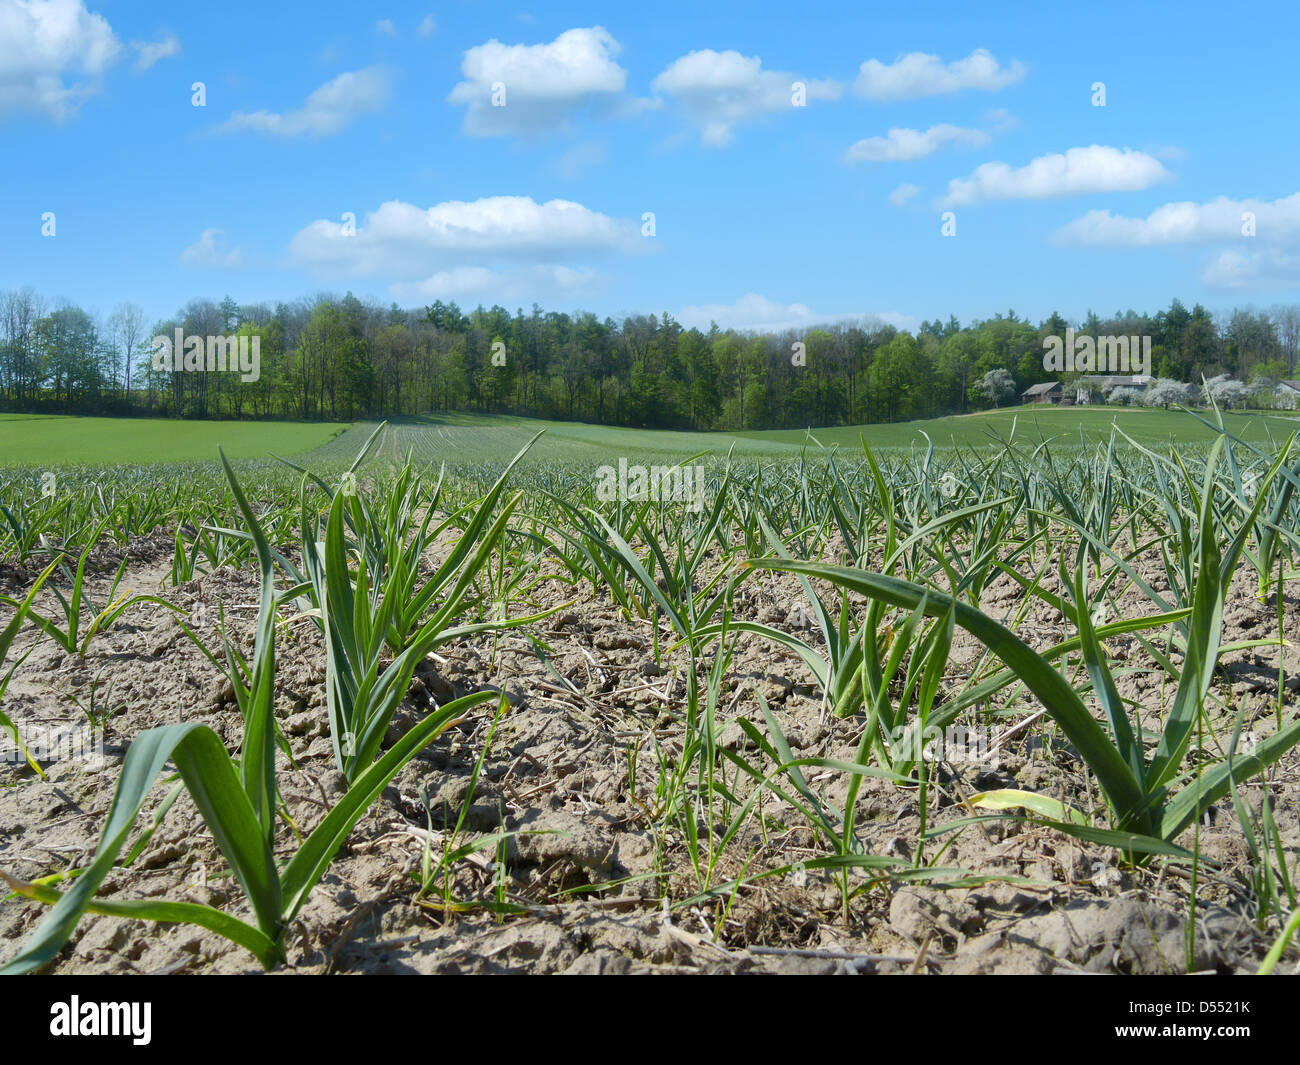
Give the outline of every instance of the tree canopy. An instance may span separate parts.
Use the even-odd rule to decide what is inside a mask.
[[[909,331],[872,319],[766,333],[685,327],[668,314],[600,318],[592,313],[477,307],[468,311],[449,301],[414,309],[363,301],[349,293],[275,304],[195,299],[147,332],[140,308],[124,305],[102,322],[73,303],[50,306],[31,288],[0,294],[0,408],[81,413],[141,413],[187,417],[267,417],[338,420],[458,410],[507,413],[640,427],[739,430],[906,421],[1006,403],[1034,384],[1056,377],[1043,368],[1044,337],[1077,334],[1152,337],[1152,373],[1170,382],[1187,384],[1222,375],[1255,384],[1248,395],[1273,399],[1278,381],[1295,378],[1300,342],[1300,307],[1260,312],[1238,310],[1216,317],[1199,304],[1188,310],[1179,300],[1154,315],[1125,311],[1072,324],[1055,312],[1036,325],[1012,311],[963,326],[951,315]],[[246,336],[260,340],[260,376],[252,382],[230,372],[154,370],[152,338],[180,330],[186,336]],[[1246,397],[1233,386],[1234,403]],[[1175,392],[1157,390],[1162,402]]]

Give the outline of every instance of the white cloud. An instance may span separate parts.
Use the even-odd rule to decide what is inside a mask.
[[[392,293],[396,299],[420,301],[455,298],[462,298],[467,295],[478,295],[488,291],[499,282],[500,276],[497,272],[481,266],[465,266],[443,270],[421,281],[400,283],[392,286]]]
[[[1276,248],[1266,248],[1256,252],[1223,251],[1209,261],[1202,270],[1201,278],[1204,283],[1213,287],[1231,289],[1287,288],[1300,286],[1300,253]]]
[[[417,30],[417,34],[421,37],[427,37],[433,34],[436,29],[436,21],[434,15],[428,14],[421,22]]]
[[[237,268],[244,264],[241,248],[228,249],[224,232],[217,228],[210,228],[203,231],[198,241],[184,250],[178,259],[182,265],[197,267]]]
[[[723,329],[760,332],[780,332],[841,323],[869,325],[888,324],[900,329],[914,329],[917,323],[914,318],[893,312],[875,313],[854,312],[839,314],[820,314],[803,304],[781,304],[754,293],[747,293],[732,304],[714,304],[684,307],[677,318],[683,325],[707,330],[714,321]]]
[[[398,37],[398,32],[396,27],[392,20],[388,19],[381,19],[375,23],[375,31],[380,34],[393,38]]]
[[[531,266],[498,271],[479,266],[464,266],[449,268],[420,281],[398,283],[391,286],[390,292],[394,299],[406,302],[427,302],[433,300],[481,300],[485,302],[526,301],[541,301],[547,298],[568,298],[580,293],[590,293],[606,279],[591,269],[575,269],[556,264],[538,264]]]
[[[858,141],[846,153],[846,162],[891,162],[915,160],[932,154],[948,143],[970,147],[983,147],[991,142],[990,136],[982,131],[948,124],[938,124],[923,132],[906,128],[891,128],[886,137],[872,137]]]
[[[217,128],[217,132],[233,132],[248,131],[280,136],[325,136],[339,133],[358,117],[377,112],[386,104],[391,92],[391,77],[385,68],[375,66],[341,74],[312,92],[301,108],[285,113],[269,112],[265,110],[249,113],[236,112]]]
[[[921,191],[919,186],[909,183],[904,183],[895,188],[889,195],[890,202],[895,206],[902,206],[917,195]]]
[[[447,201],[426,209],[396,200],[384,203],[349,235],[343,223],[319,219],[299,231],[289,244],[293,261],[322,271],[349,274],[383,274],[410,280],[427,275],[429,271],[449,268],[448,259],[464,259],[467,254],[512,259],[552,259],[570,254],[649,250],[636,223],[617,220],[574,202],[556,199],[539,204],[529,197],[501,196],[469,201]]]
[[[157,42],[131,41],[131,47],[138,53],[134,68],[137,72],[146,71],[162,59],[172,57],[180,54],[182,49],[178,38],[173,34],[167,33]]]
[[[465,51],[460,69],[466,80],[457,84],[447,98],[450,103],[466,107],[464,130],[474,136],[494,136],[544,133],[565,128],[575,112],[587,105],[613,107],[626,87],[626,72],[613,60],[622,48],[603,27],[569,29],[547,45],[505,45],[495,39]],[[495,85],[504,86],[504,106],[492,106]]]
[[[604,279],[596,271],[589,269],[577,269],[555,264],[544,264],[533,268],[534,277],[545,279],[550,285],[560,290],[571,291],[588,288],[593,284]]]
[[[1054,239],[1062,244],[1116,247],[1152,247],[1231,242],[1237,247],[1217,251],[1203,266],[1200,279],[1207,285],[1228,290],[1300,286],[1300,191],[1290,196],[1270,201],[1249,198],[1236,200],[1221,196],[1204,203],[1186,201],[1163,204],[1145,217],[1125,217],[1106,210],[1092,210],[1058,230]]]
[[[853,90],[860,96],[879,101],[912,99],[929,96],[952,94],[968,90],[997,91],[1022,80],[1026,72],[1025,66],[1016,59],[1003,68],[987,50],[977,49],[966,58],[944,65],[938,56],[919,52],[910,53],[887,65],[874,58],[863,62]]]
[[[1017,199],[1043,199],[1073,195],[1145,189],[1172,176],[1155,157],[1133,150],[1093,145],[1073,148],[1062,154],[1044,155],[1017,169],[1002,162],[990,162],[978,167],[969,178],[950,180],[944,206],[957,206],[986,201]]]
[[[1300,240],[1300,191],[1293,195],[1270,202],[1253,199],[1233,200],[1222,196],[1206,203],[1178,202],[1162,205],[1143,218],[1114,215],[1108,210],[1091,211],[1061,228],[1055,236],[1061,243],[1136,247],[1243,239],[1243,214],[1254,214],[1256,238],[1262,241]]]
[[[833,80],[807,80],[790,73],[763,69],[760,56],[746,57],[733,50],[720,53],[706,48],[678,58],[655,78],[652,88],[680,101],[688,117],[699,130],[702,143],[709,147],[724,147],[733,141],[735,126],[767,114],[785,112],[795,109],[793,83],[802,82],[806,101],[839,99],[843,87]]]
[[[72,117],[85,99],[99,91],[102,74],[119,58],[122,47],[105,17],[88,12],[81,0],[0,0],[0,113],[28,111],[42,113],[60,121]],[[65,78],[82,77],[81,81],[65,82]]]

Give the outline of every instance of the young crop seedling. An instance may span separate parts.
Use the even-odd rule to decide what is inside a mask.
[[[227,669],[245,724],[239,759],[231,757],[215,732],[202,724],[176,724],[148,730],[135,738],[127,753],[103,833],[93,859],[63,894],[46,884],[24,882],[0,872],[10,890],[53,907],[19,954],[1,969],[0,973],[26,973],[42,967],[58,953],[85,912],[168,923],[188,923],[202,926],[246,948],[268,969],[285,960],[286,935],[292,921],[354,827],[396,773],[424,747],[476,705],[504,697],[488,690],[451,701],[419,722],[378,759],[358,771],[343,795],[285,863],[277,862],[274,847],[278,815],[273,706],[276,678],[274,622],[277,600],[271,549],[226,457],[220,453],[226,475],[255,546],[261,578],[261,594],[254,653],[246,671],[227,655]],[[213,907],[189,902],[100,899],[96,895],[106,876],[113,870],[156,780],[171,760],[253,909],[254,925]]]
[[[56,563],[52,562],[36,579],[25,598],[18,604],[14,615],[0,632],[0,669],[4,668],[6,659],[38,592],[54,570]],[[39,765],[29,752],[17,725],[0,708],[0,727],[10,735],[20,756],[40,776],[45,776]],[[17,668],[35,647],[35,642],[23,656],[13,663],[0,679],[0,705]]]
[[[92,732],[97,732],[102,736],[106,735],[109,722],[126,708],[126,703],[120,700],[114,702],[112,695],[113,687],[111,679],[103,687],[103,695],[100,694],[101,679],[105,670],[100,669],[90,683],[88,695],[84,702],[69,691],[64,693],[66,698],[82,711]]]
[[[458,543],[432,577],[417,591],[418,572],[431,513],[426,518],[413,550],[393,539],[381,550],[367,536],[370,510],[362,501],[360,492],[336,492],[331,501],[323,542],[317,540],[317,523],[310,508],[305,484],[301,496],[302,559],[307,578],[287,592],[285,597],[309,602],[325,639],[327,700],[336,764],[350,782],[370,767],[419,662],[440,646],[469,636],[534,623],[563,606],[531,616],[458,625],[453,623],[461,614],[474,581],[503,536],[521,495],[510,498],[493,521],[491,515],[522,450],[476,507]],[[349,515],[361,539],[351,551],[346,533]],[[404,537],[409,526],[406,521],[388,521],[387,528]],[[408,500],[409,480],[403,476],[394,490]],[[383,654],[390,647],[396,650],[391,663],[384,665]],[[393,514],[400,508],[391,500],[384,512]]]
[[[179,608],[155,595],[145,594],[132,596],[129,591],[119,595],[117,591],[127,564],[125,555],[115,574],[103,608],[96,607],[86,589],[85,571],[90,554],[102,534],[108,519],[103,517],[96,525],[79,557],[75,573],[70,572],[61,555],[54,563],[70,587],[68,595],[52,583],[50,587],[59,601],[65,620],[63,627],[29,607],[27,612],[30,621],[69,654],[75,653],[84,658],[90,642],[99,632],[107,630],[133,605],[143,602],[150,602],[179,612]],[[19,602],[12,597],[0,593],[0,601],[16,607]],[[87,616],[90,624],[82,635],[81,623]]]
[[[1074,576],[1061,572],[1075,604],[1068,616],[1076,625],[1093,692],[1105,713],[1106,727],[1095,720],[1078,692],[1041,656],[987,615],[946,595],[896,577],[818,563],[778,559],[751,560],[753,568],[793,572],[821,579],[876,600],[935,616],[955,608],[955,622],[994,652],[1037,698],[1077,749],[1095,776],[1111,807],[1115,828],[1103,829],[1065,821],[1052,822],[1063,832],[1134,853],[1188,855],[1172,842],[1212,804],[1227,794],[1233,782],[1251,778],[1300,743],[1300,719],[1291,722],[1247,752],[1190,775],[1182,767],[1219,658],[1224,588],[1245,542],[1249,521],[1236,533],[1225,555],[1220,553],[1214,516],[1216,462],[1224,444],[1221,438],[1211,450],[1197,498],[1201,532],[1186,630],[1186,657],[1155,753],[1147,760],[1141,735],[1132,727],[1092,620],[1084,571],[1086,553],[1080,551]],[[991,799],[1005,803],[1010,796],[1001,793]]]

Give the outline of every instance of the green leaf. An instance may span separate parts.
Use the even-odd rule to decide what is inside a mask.
[[[1016,789],[996,789],[972,795],[966,801],[969,806],[995,810],[1024,808],[1057,821],[1068,821],[1077,825],[1087,825],[1087,820],[1082,813],[1056,799],[1037,793]]]
[[[1085,578],[1086,554],[1080,550],[1073,584],[1062,572],[1062,582],[1069,588],[1076,607],[1075,614],[1082,653],[1093,684],[1093,691],[1100,703],[1110,725],[1119,753],[1126,761],[1134,777],[1144,789],[1145,764],[1143,747],[1135,737],[1129,722],[1126,708],[1121,698],[1106,660],[1106,653],[1093,628]]]
[[[118,900],[94,899],[86,907],[87,912],[127,919],[149,920],[161,923],[185,923],[203,927],[247,949],[269,970],[281,956],[276,943],[258,929],[220,910],[202,904],[148,900]],[[0,878],[18,895],[48,904],[57,904],[62,897],[58,891],[48,886],[19,881],[0,870]]]
[[[232,682],[240,699],[240,707],[244,720],[244,731],[240,762],[240,773],[244,789],[261,826],[264,843],[269,848],[274,835],[276,790],[274,759],[275,753],[273,708],[275,691],[275,611],[274,570],[269,544],[224,452],[219,448],[219,455],[237,504],[253,538],[259,565],[261,591],[252,669],[247,689],[232,673]]]
[[[67,892],[62,895],[19,954],[0,970],[4,974],[28,972],[49,962],[63,946],[116,861],[154,783],[169,758],[175,756],[185,782],[217,842],[248,895],[262,932],[273,941],[279,938],[279,886],[270,849],[262,844],[260,826],[221,741],[206,725],[176,724],[150,730],[137,737],[127,752],[106,825],[93,861]]]
[[[1145,793],[1114,745],[1076,693],[1055,669],[1011,632],[981,612],[946,595],[899,578],[849,568],[810,562],[763,559],[748,562],[753,568],[801,572],[900,607],[914,609],[923,604],[926,615],[936,616],[955,608],[955,623],[972,634],[1002,659],[1033,692],[1087,762],[1123,824],[1132,823],[1145,828],[1150,824]]]
[[[377,761],[362,772],[338,803],[304,841],[302,846],[285,867],[281,875],[283,898],[283,919],[286,924],[293,919],[355,825],[393,777],[425,746],[472,707],[501,696],[499,692],[485,691],[471,694],[448,703],[412,728]]]

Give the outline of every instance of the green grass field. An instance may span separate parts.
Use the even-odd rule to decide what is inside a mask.
[[[822,444],[858,448],[862,437],[873,448],[925,446],[925,432],[937,447],[976,447],[1010,437],[1014,429],[1016,438],[1038,440],[1064,437],[1077,442],[1081,431],[1091,442],[1105,441],[1114,425],[1139,442],[1148,445],[1171,442],[1195,443],[1210,441],[1218,434],[1187,413],[1113,407],[1087,407],[1019,406],[975,414],[893,424],[813,430],[813,434]],[[1253,441],[1267,440],[1270,434],[1280,441],[1300,426],[1300,419],[1279,415],[1226,413],[1225,420],[1230,432]],[[806,439],[806,431],[787,430],[739,434],[745,438],[797,447]]]
[[[147,464],[214,459],[219,443],[231,458],[263,458],[270,455],[305,456],[323,462],[350,462],[377,423],[221,422],[0,415],[0,466],[53,466],[73,464]],[[621,428],[503,416],[451,414],[393,421],[383,447],[389,458],[403,458],[409,448],[420,462],[456,465],[506,462],[540,429],[546,432],[530,454],[530,460],[555,459],[586,463],[616,462],[618,457],[679,460],[700,452],[770,459],[796,456],[810,440],[806,430],[749,431],[740,433],[695,433]],[[926,433],[937,447],[979,447],[1015,435],[1018,440],[1062,439],[1062,444],[1077,443],[1081,432],[1092,442],[1104,441],[1114,423],[1139,442],[1149,445],[1208,442],[1215,433],[1187,413],[1109,408],[1018,407],[976,414],[902,423],[811,430],[811,437],[823,445],[858,451],[862,438],[875,450],[926,447]],[[1253,441],[1282,440],[1300,424],[1295,417],[1233,414],[1225,415],[1231,431]]]
[[[0,414],[0,466],[53,466],[77,464],[134,465],[216,459],[218,444],[233,458],[260,458],[272,452],[286,456],[302,454],[316,449],[347,428],[346,424],[326,423],[206,421]]]
[[[392,422],[383,447],[390,457],[401,458],[409,447],[419,461],[463,463],[508,461],[540,428],[546,431],[530,453],[529,460],[557,459],[588,463],[616,462],[619,455],[644,460],[659,458],[678,460],[703,451],[717,455],[771,459],[794,457],[811,441],[807,430],[777,430],[736,433],[696,433],[630,429],[512,417],[453,414]],[[1078,443],[1081,430],[1092,443],[1106,440],[1113,422],[1144,445],[1207,442],[1217,434],[1187,413],[1112,408],[1102,409],[1014,408],[977,414],[895,424],[811,430],[811,437],[822,444],[860,453],[860,438],[875,450],[925,448],[927,433],[937,448],[981,447],[1012,436],[1028,442],[1061,437],[1065,445]],[[1276,416],[1226,414],[1229,430],[1251,441],[1282,440],[1300,426],[1300,420]],[[377,423],[359,423],[314,453],[314,458],[344,461],[355,455]]]

